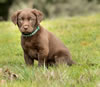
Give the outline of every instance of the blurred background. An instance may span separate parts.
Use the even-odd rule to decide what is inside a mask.
[[[5,21],[9,20],[10,17],[12,13],[16,11],[17,10],[25,8],[35,8],[40,10],[44,13],[46,18],[50,18],[53,17],[51,18],[62,16],[72,16],[70,17],[75,16],[86,15],[90,14],[89,15],[91,14],[98,13],[100,12],[100,0],[0,0],[0,21],[4,21],[5,19]]]

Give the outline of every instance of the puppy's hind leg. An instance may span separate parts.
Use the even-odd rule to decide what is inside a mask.
[[[57,64],[66,64],[70,66],[74,64],[76,63],[72,60],[72,59],[67,56],[61,56],[59,57],[55,56],[56,65]]]

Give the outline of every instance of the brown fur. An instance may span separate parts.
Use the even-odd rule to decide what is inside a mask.
[[[69,52],[69,51],[59,39],[54,35],[50,32],[43,28],[40,24],[41,20],[42,22],[43,14],[41,12],[35,9],[26,9],[18,11],[13,14],[12,19],[13,23],[18,25],[19,29],[21,32],[22,33],[30,33],[35,30],[38,25],[40,28],[40,30],[34,35],[30,37],[27,37],[21,36],[21,43],[24,53],[24,58],[27,65],[33,65],[35,59],[38,60],[38,65],[40,66],[45,64],[46,66],[54,64],[63,63],[65,63],[69,65],[75,64],[74,63],[71,58],[71,56]],[[31,19],[32,18],[34,19]]]

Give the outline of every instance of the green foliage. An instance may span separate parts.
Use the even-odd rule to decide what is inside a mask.
[[[72,55],[72,59],[78,63],[76,64],[81,64],[79,65],[74,65],[70,67],[69,67],[65,65],[60,65],[57,67],[49,67],[49,69],[44,68],[46,67],[40,67],[42,68],[37,67],[37,63],[35,60],[35,66],[33,67],[27,67],[24,62],[23,53],[20,44],[20,35],[21,35],[17,27],[11,23],[9,22],[1,22],[0,25],[0,30],[1,34],[0,35],[0,68],[5,69],[7,68],[18,75],[18,79],[16,80],[11,80],[11,81],[6,77],[7,78],[3,77],[0,73],[0,85],[2,83],[3,87],[99,87],[100,83],[100,43],[100,22],[99,17],[100,19],[100,14],[96,15],[89,16],[68,18],[67,17],[63,18],[53,19],[47,19],[40,24],[53,33],[62,40],[62,41],[70,50]],[[1,81],[2,79],[7,81],[3,84]]]
[[[16,12],[14,11],[26,8],[35,8],[40,10],[44,13],[46,17],[50,17],[69,16],[84,15],[91,14],[95,13],[100,12],[100,0],[0,0],[0,20],[4,20],[3,19],[7,20],[8,16],[10,18],[13,12]]]
[[[25,8],[29,7],[30,8],[35,8],[40,10],[44,13],[46,17],[50,17],[65,16],[73,16],[80,15],[84,15],[97,12],[100,12],[100,1],[98,0],[28,0],[30,1],[24,0],[19,1],[21,0],[15,0],[13,4],[10,8],[10,12],[11,10],[10,14],[17,9]]]
[[[0,0],[0,3],[4,3],[8,0]]]

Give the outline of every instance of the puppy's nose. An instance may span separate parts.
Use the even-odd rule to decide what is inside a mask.
[[[29,26],[27,25],[23,26],[24,29],[27,30]]]

